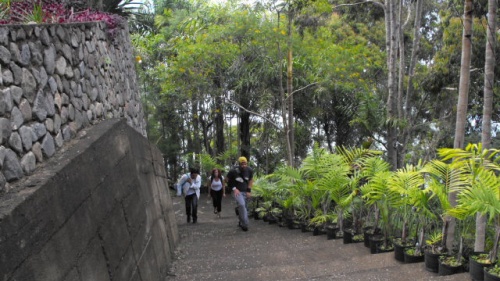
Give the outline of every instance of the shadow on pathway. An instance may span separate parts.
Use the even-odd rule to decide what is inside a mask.
[[[411,281],[438,280],[471,281],[469,273],[464,273],[447,276],[442,276],[426,271],[423,263],[407,264],[396,261],[393,253],[372,254],[362,243],[344,244],[342,240],[327,240],[326,235],[313,236],[311,232],[304,233],[297,229],[292,230],[275,224],[271,225],[260,220],[250,220],[249,232],[244,232],[237,226],[238,221],[234,211],[234,202],[230,196],[224,197],[221,218],[216,218],[208,194],[202,194],[199,201],[199,218],[196,224],[186,223],[183,197],[172,197],[180,238],[180,243],[175,260],[170,271],[172,275],[168,280],[226,280],[230,281],[283,280],[350,280],[354,281],[383,280]]]

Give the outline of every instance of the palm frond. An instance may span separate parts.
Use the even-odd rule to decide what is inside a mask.
[[[475,215],[477,213],[487,214],[490,220],[494,220],[500,213],[500,181],[493,171],[483,169],[479,170],[473,182],[469,187],[462,189],[458,196],[457,200],[458,204],[455,208],[450,209],[447,213],[460,219]]]
[[[384,160],[379,157],[368,157],[370,158],[363,159],[358,162],[361,167],[361,172],[360,176],[369,180],[370,179],[379,173],[381,173],[386,172],[390,170],[390,165]]]
[[[348,148],[341,146],[340,146],[336,148],[336,152],[344,157],[348,163],[355,163],[362,159],[370,158],[371,157],[381,155],[382,153],[381,151],[373,150],[362,148]]]
[[[458,191],[467,186],[468,184],[467,177],[468,173],[464,167],[455,163],[446,163],[436,159],[426,164],[422,171],[426,179],[426,187],[432,192],[430,197],[437,197],[444,212],[452,207],[448,199],[448,194],[453,190]]]

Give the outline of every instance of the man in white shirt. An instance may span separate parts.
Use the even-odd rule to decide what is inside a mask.
[[[199,170],[195,168],[191,168],[189,173],[182,176],[179,181],[177,185],[181,186],[185,197],[185,203],[187,219],[187,223],[191,223],[191,216],[193,223],[197,223],[197,211],[198,201],[200,194],[201,181],[201,177],[199,174]]]

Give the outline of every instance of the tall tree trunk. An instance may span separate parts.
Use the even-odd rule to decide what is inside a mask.
[[[404,82],[406,65],[405,62],[406,57],[405,52],[404,31],[409,21],[411,14],[411,6],[409,3],[408,8],[407,17],[403,24],[403,5],[401,0],[398,3],[399,16],[398,14],[398,22],[402,25],[397,25],[398,32],[399,52],[399,64],[398,83],[398,87],[397,91],[398,93],[397,104],[398,116],[398,120],[404,120],[405,116],[405,110],[403,101],[404,91]],[[404,166],[404,162],[406,146],[406,139],[404,138],[405,132],[408,128],[408,121],[405,127],[398,125],[398,136],[397,140],[399,145],[396,145],[396,151],[397,155],[396,160],[397,165],[396,168],[400,168]]]
[[[192,110],[191,114],[193,122],[193,129],[192,131],[188,131],[188,135],[190,135],[192,139],[191,146],[189,150],[189,152],[193,152],[197,154],[201,153],[201,148],[202,142],[200,139],[200,122],[198,113],[199,109],[199,105],[197,99],[193,97],[192,104]]]
[[[493,101],[494,72],[495,64],[496,32],[496,14],[497,4],[496,0],[488,0],[488,20],[487,39],[485,49],[485,64],[484,87],[484,98],[483,111],[482,130],[481,141],[484,149],[489,149],[491,146],[491,125]],[[477,252],[484,252],[486,233],[486,216],[479,213],[476,216],[476,233],[474,249]]]
[[[465,0],[464,15],[463,22],[464,26],[463,30],[462,47],[460,77],[458,98],[456,120],[454,148],[464,148],[465,130],[467,119],[467,115],[468,95],[470,83],[470,68],[472,48],[472,6],[472,0]]]
[[[472,48],[472,43],[473,5],[472,0],[465,0],[464,7],[463,31],[461,65],[460,73],[459,92],[457,106],[456,124],[455,131],[454,148],[464,148],[465,130],[467,119],[468,94],[470,82],[470,68]],[[447,233],[446,246],[449,251],[451,251],[454,240],[456,220],[448,216],[447,219],[449,225]],[[448,195],[448,199],[452,206],[456,206],[457,196],[456,192],[450,192]]]
[[[278,72],[278,78],[279,88],[281,107],[281,115],[283,126],[283,136],[285,140],[286,150],[286,161],[289,166],[293,166],[293,155],[292,144],[289,137],[290,133],[288,132],[290,131],[288,122],[287,113],[288,113],[287,108],[288,103],[287,102],[285,91],[283,87],[283,74],[281,64],[282,57],[281,46],[278,41],[278,63],[279,67]],[[278,28],[279,30],[280,18],[280,12],[278,12]]]
[[[250,157],[250,152],[251,147],[250,140],[250,113],[247,111],[240,108],[239,111],[240,122],[239,123],[239,131],[240,147],[240,151],[241,155],[246,157],[248,160]],[[241,101],[241,105],[245,108],[250,108],[249,92],[247,92],[242,94]],[[246,89],[245,91],[251,91]]]
[[[331,127],[328,121],[329,121],[327,117],[326,119],[325,117],[323,125],[323,130],[325,134],[326,141],[328,146],[328,151],[332,153],[334,152],[334,148],[332,145],[333,142],[332,137],[332,132]]]
[[[217,96],[215,100],[216,105],[215,106],[216,110],[215,119],[215,129],[216,143],[215,156],[219,155],[225,151],[224,127],[224,117],[223,108],[222,106],[223,102],[221,96]]]
[[[485,55],[485,65],[484,88],[483,120],[482,125],[482,130],[481,141],[484,149],[489,149],[491,146],[491,123],[492,117],[493,95],[495,65],[496,32],[496,14],[497,4],[496,0],[488,0],[488,22],[487,37]]]
[[[420,31],[421,25],[423,0],[417,0],[415,4],[415,13],[413,31],[412,52],[411,52],[409,68],[408,69],[408,79],[406,91],[405,99],[403,107],[403,116],[402,118],[406,120],[407,125],[406,126],[401,134],[402,138],[402,145],[401,149],[399,153],[399,163],[403,163],[404,157],[406,153],[407,147],[412,130],[414,122],[412,114],[412,107],[414,87],[413,86],[413,80],[417,61],[417,57],[419,53],[419,45],[421,37],[421,33]]]
[[[191,111],[191,112],[186,112],[185,115],[185,120],[184,124],[183,131],[185,138],[185,149],[186,149],[185,153],[191,152],[194,151],[194,145],[195,139],[194,141],[192,132],[194,131],[194,126],[195,122],[197,125],[197,122],[193,116],[192,112],[195,112],[194,110],[196,109],[195,103],[191,102],[190,101]],[[192,119],[192,122],[187,121]]]
[[[293,66],[292,43],[292,30],[293,10],[290,6],[288,16],[288,27],[287,56],[287,80],[288,118],[287,122],[288,124],[288,135],[290,146],[290,151],[291,157],[289,160],[290,166],[294,166],[295,149],[294,134],[295,133],[294,126],[294,120],[293,87],[292,83],[293,81]]]
[[[404,115],[403,106],[404,83],[405,67],[405,47],[404,36],[403,31],[407,22],[404,24],[402,24],[403,20],[403,6],[401,1],[398,1],[397,10],[398,8],[398,16],[396,28],[398,29],[397,36],[397,41],[399,44],[398,48],[399,50],[398,54],[399,54],[398,78],[397,99],[397,107],[398,119],[402,119]]]
[[[412,53],[410,59],[410,63],[408,71],[408,82],[406,94],[405,99],[405,103],[404,107],[405,109],[404,114],[404,118],[408,120],[411,118],[410,102],[412,102],[413,95],[414,89],[413,85],[413,81],[417,59],[417,55],[418,57],[421,35],[420,29],[421,27],[421,21],[423,10],[422,8],[423,4],[423,0],[417,0],[415,10],[415,19],[413,31],[414,33],[412,45]]]
[[[241,142],[240,149],[241,155],[246,157],[248,160],[250,156],[250,147],[251,149],[250,142],[250,115],[247,111],[242,111],[240,117],[241,117],[240,126],[240,138]]]
[[[397,92],[397,79],[396,72],[397,58],[397,53],[399,45],[397,41],[397,37],[398,33],[397,29],[396,16],[397,11],[395,3],[395,0],[386,0],[386,44],[388,56],[388,94],[386,106],[387,112],[387,148],[386,146],[388,162],[393,170],[397,168],[397,132],[396,128],[397,110],[396,106],[397,98],[396,96]]]
[[[211,122],[207,123],[203,118],[199,118],[202,130],[202,135],[203,147],[207,154],[212,155],[213,155],[213,150],[210,145],[209,135],[210,127],[212,126],[213,122]],[[204,150],[200,150],[200,152],[202,151]]]

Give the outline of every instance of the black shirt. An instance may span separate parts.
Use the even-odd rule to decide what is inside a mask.
[[[248,185],[249,181],[253,179],[253,171],[250,167],[246,167],[245,169],[240,168],[242,167],[237,167],[237,168],[230,170],[227,175],[228,183],[228,184],[231,189],[235,187],[241,192],[250,192]]]

